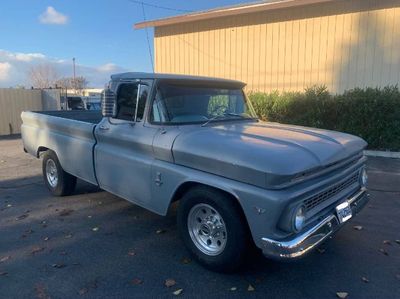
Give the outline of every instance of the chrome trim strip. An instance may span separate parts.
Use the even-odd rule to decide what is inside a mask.
[[[285,241],[277,241],[267,238],[262,238],[263,252],[266,256],[279,259],[291,259],[300,257],[304,255],[308,252],[313,249],[319,244],[327,238],[333,233],[333,226],[338,226],[338,221],[335,215],[331,215],[312,228],[301,235],[291,240]]]
[[[362,187],[359,192],[358,192],[353,196],[347,200],[350,205],[357,199],[363,195],[367,191],[366,187]]]
[[[267,238],[262,238],[261,241],[263,253],[270,258],[281,259],[295,259],[303,256],[315,248],[333,234],[341,225],[335,214],[331,214],[314,226],[292,239],[279,241]],[[366,193],[366,188],[363,188],[350,198],[346,200],[350,205],[357,200],[363,197]]]
[[[292,179],[291,181],[274,186],[269,186],[269,188],[274,190],[279,189],[287,188],[305,181],[310,180],[316,177],[322,176],[328,173],[336,170],[347,165],[350,168],[357,164],[366,163],[367,157],[360,152],[352,156],[343,160],[330,165],[324,168],[313,171],[304,176],[297,177]]]

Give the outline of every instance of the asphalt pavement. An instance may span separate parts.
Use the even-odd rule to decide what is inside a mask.
[[[256,251],[248,258],[245,267],[235,274],[220,274],[208,271],[192,260],[179,237],[176,225],[176,203],[164,218],[83,182],[78,182],[78,187],[74,195],[62,198],[51,197],[41,178],[41,161],[24,153],[19,137],[0,138],[0,298],[151,298],[155,297],[212,298],[338,298],[338,292],[348,293],[347,298],[400,298],[400,160],[380,158],[370,158],[368,162],[369,183],[371,200],[364,210],[318,250],[301,260],[285,263],[268,260]]]

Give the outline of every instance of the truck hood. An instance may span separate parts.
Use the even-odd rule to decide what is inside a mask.
[[[254,185],[265,188],[271,187],[285,183],[300,175],[327,167],[358,153],[364,149],[367,144],[361,138],[348,134],[325,130],[265,122],[230,122],[209,125],[204,127],[192,126],[181,127],[182,133],[177,136],[173,145],[172,151],[175,163],[196,169]]]

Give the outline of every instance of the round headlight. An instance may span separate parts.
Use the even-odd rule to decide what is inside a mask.
[[[360,180],[360,182],[363,187],[365,187],[367,184],[368,180],[368,176],[366,171],[365,168],[361,171]]]
[[[304,226],[306,218],[306,210],[304,206],[299,206],[295,212],[293,220],[293,224],[294,228],[296,231],[300,231]]]

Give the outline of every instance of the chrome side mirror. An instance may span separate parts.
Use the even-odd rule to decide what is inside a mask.
[[[116,98],[115,93],[111,90],[107,88],[102,93],[102,115],[105,117],[115,117],[116,115]]]

